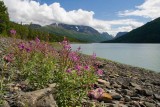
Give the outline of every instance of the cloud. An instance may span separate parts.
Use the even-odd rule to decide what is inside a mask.
[[[129,31],[132,30],[132,29],[140,26],[144,24],[141,22],[139,22],[133,19],[112,20],[111,21],[103,20],[101,20],[94,18],[94,14],[96,14],[92,11],[88,11],[81,9],[69,11],[66,11],[60,4],[56,2],[49,5],[45,4],[40,4],[39,2],[31,0],[3,0],[6,5],[8,8],[10,19],[13,21],[20,23],[20,22],[25,23],[33,23],[43,25],[47,25],[53,23],[61,23],[79,25],[83,25],[90,26],[94,28],[100,32],[107,32],[114,35],[120,30],[125,30]],[[122,26],[120,27],[114,28],[112,27],[116,25]]]
[[[145,1],[142,5],[138,6],[136,6],[136,10],[126,10],[122,12],[119,12],[119,15],[122,16],[141,16],[145,18],[151,18],[152,20],[156,18],[160,17],[160,0],[145,0]]]

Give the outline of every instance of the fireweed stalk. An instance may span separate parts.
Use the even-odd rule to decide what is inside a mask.
[[[92,56],[91,60],[86,61],[83,57],[79,52],[80,50],[80,46],[76,51],[72,51],[69,41],[65,38],[60,44],[62,48],[59,52],[59,62],[56,70],[54,73],[54,77],[56,84],[57,82],[57,87],[56,98],[57,102],[60,107],[77,106],[82,106],[82,99],[86,96],[88,91],[92,88],[91,85],[95,83],[98,77],[94,64],[94,61],[96,57],[95,54]]]
[[[50,45],[48,43],[42,42],[37,38],[33,41],[31,41],[27,42],[23,41],[13,44],[12,49],[10,49],[12,52],[13,56],[11,55],[8,56],[4,59],[9,61],[16,69],[14,73],[15,74],[12,79],[13,80],[27,81],[28,85],[32,86],[32,89],[38,89],[42,88],[47,87],[48,84],[52,83],[56,83],[56,99],[58,106],[63,107],[67,107],[71,106],[73,107],[78,106],[82,106],[82,99],[87,96],[88,93],[91,89],[93,85],[97,80],[98,76],[103,74],[103,71],[98,69],[95,65],[96,54],[94,53],[91,57],[86,60],[84,56],[80,54],[80,46],[76,51],[72,51],[71,46],[69,42],[65,37],[61,43],[60,41],[60,46],[63,47],[59,50],[56,50]],[[19,71],[18,73],[16,72]]]

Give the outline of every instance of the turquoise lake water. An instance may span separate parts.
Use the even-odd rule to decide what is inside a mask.
[[[81,49],[81,52],[85,54],[92,55],[94,51],[98,57],[99,57],[108,59],[125,64],[131,65],[133,66],[140,67],[152,70],[158,72],[160,72],[160,44],[122,44],[116,43],[118,44],[106,43],[94,43],[90,44],[72,44],[72,49],[74,50],[78,48],[80,45]]]

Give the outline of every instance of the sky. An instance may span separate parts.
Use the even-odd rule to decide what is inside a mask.
[[[112,35],[114,36],[119,32],[130,31],[145,24],[146,23],[156,18],[160,17],[160,0],[3,0],[8,9],[10,20],[15,22],[20,23],[28,24],[32,22],[33,23],[43,25],[41,26],[48,25],[54,23],[62,23],[76,25],[83,25],[92,27],[100,32],[107,32]]]

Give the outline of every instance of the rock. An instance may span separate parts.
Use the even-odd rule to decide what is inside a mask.
[[[140,85],[136,84],[137,83],[130,82],[130,86],[134,87],[135,89],[139,89],[140,90],[141,89]]]
[[[123,84],[121,86],[122,89],[129,89],[129,87],[127,85]]]
[[[106,64],[99,61],[98,61],[94,64],[99,68],[103,68]]]
[[[128,106],[123,104],[119,104],[119,106],[117,107],[128,107]]]
[[[99,84],[103,84],[104,85],[108,88],[110,88],[110,82],[105,81],[107,80],[98,79],[97,81]]]
[[[140,100],[140,97],[131,97],[131,99],[136,101]]]
[[[111,75],[113,74],[109,75],[110,78],[115,78],[115,75]]]
[[[160,101],[160,95],[156,94],[154,94],[154,98]]]
[[[125,95],[132,96],[133,95],[133,91],[126,89],[122,89],[121,92],[122,93]]]
[[[144,105],[147,107],[156,107],[155,104],[147,102],[144,102]]]
[[[50,87],[43,89],[30,92],[25,92],[27,93],[23,92],[19,93],[19,95],[17,99],[16,98],[16,102],[18,106],[18,107],[22,107],[26,106],[33,107],[39,103],[36,103],[40,101],[38,100],[44,99],[42,100],[46,100],[46,98],[51,99],[54,101],[50,101],[48,102],[53,102],[55,101],[51,98],[52,97],[47,95],[49,95],[55,91],[55,85],[57,84],[53,85],[51,86],[53,87]],[[55,107],[53,106],[48,106],[51,107]],[[49,104],[47,105],[51,105],[53,104]]]
[[[0,107],[10,107],[9,103],[7,101],[3,101],[3,103],[4,104],[0,105]]]
[[[139,103],[137,101],[133,101],[132,104],[136,107],[141,107]]]
[[[153,81],[152,84],[155,85],[160,86],[160,82],[158,81]]]
[[[120,85],[119,85],[115,82],[112,86],[115,88],[120,88],[122,86]]]
[[[106,102],[106,103],[111,101],[112,100],[112,96],[111,95],[107,93],[103,93],[98,99],[98,100]]]
[[[101,104],[101,106],[98,106],[98,107],[121,107],[119,106],[119,102],[112,102],[112,103],[103,103],[103,104]],[[97,106],[96,106],[97,107]]]
[[[51,94],[47,96],[46,96],[42,99],[41,99],[36,103],[36,107],[58,107],[55,100],[54,99],[52,94]]]
[[[124,98],[126,102],[132,101],[131,100],[130,96],[127,96],[127,94]]]
[[[153,92],[149,90],[143,89],[136,89],[136,93],[144,96],[152,96],[153,94]]]
[[[157,106],[160,107],[160,103],[157,103]]]
[[[153,94],[153,92],[149,90],[145,90],[144,93],[145,96],[152,96]]]
[[[120,100],[122,97],[120,94],[113,92],[111,93],[110,93],[113,99],[116,100]]]

